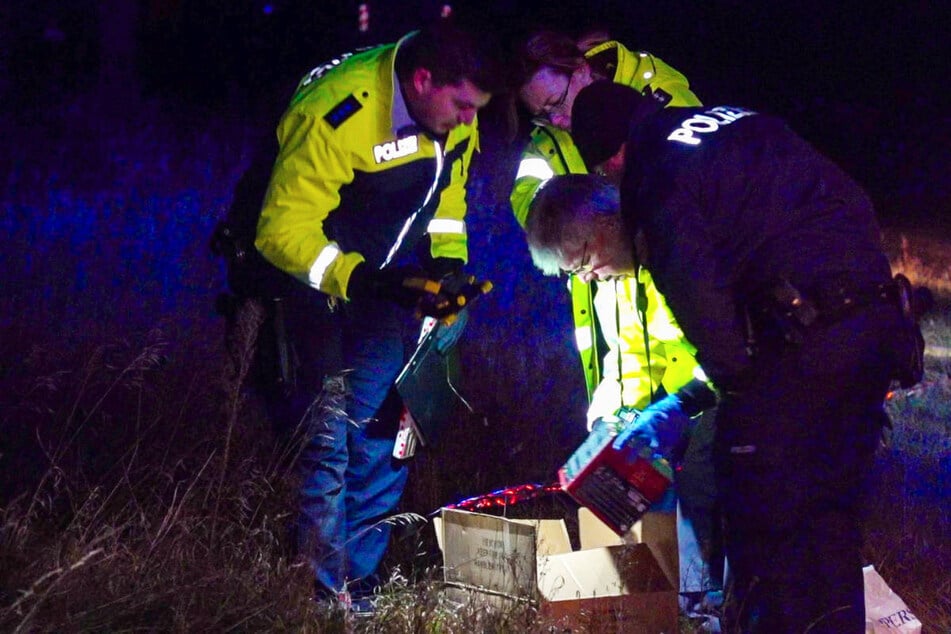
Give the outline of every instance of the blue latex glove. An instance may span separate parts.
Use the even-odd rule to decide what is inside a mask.
[[[613,442],[614,449],[621,450],[626,446],[638,444],[650,447],[657,454],[669,458],[689,428],[691,419],[684,411],[682,401],[675,395],[670,395],[644,409],[634,421],[620,432]]]
[[[438,323],[435,335],[435,348],[440,354],[444,354],[456,345],[461,336],[467,322],[468,311],[465,308],[455,314],[455,319],[448,326],[444,323]]]

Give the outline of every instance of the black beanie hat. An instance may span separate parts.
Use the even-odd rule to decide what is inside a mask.
[[[617,153],[621,146],[627,139],[633,117],[636,113],[639,120],[662,108],[662,104],[642,95],[632,88],[606,80],[597,81],[582,89],[578,94],[572,107],[571,128],[571,135],[587,168],[592,169]]]

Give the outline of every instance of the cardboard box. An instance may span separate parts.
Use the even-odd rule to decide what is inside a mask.
[[[648,546],[673,587],[679,589],[681,582],[679,566],[680,555],[678,547],[677,516],[675,512],[662,512],[648,511],[633,526],[624,538],[619,537],[613,529],[602,521],[590,510],[585,507],[579,507],[578,514],[580,546],[582,550],[633,543],[640,543]]]
[[[491,599],[504,598],[510,601],[537,601],[542,618],[560,627],[586,631],[622,631],[637,634],[676,633],[678,617],[678,594],[646,544],[615,545],[572,551],[564,520],[515,520],[457,510],[444,509],[436,525],[437,537],[443,553],[446,585],[483,595],[487,603],[499,605]]]

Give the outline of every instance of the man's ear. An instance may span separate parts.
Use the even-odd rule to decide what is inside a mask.
[[[427,93],[432,87],[432,74],[428,69],[420,67],[414,70],[412,76],[412,84],[416,93],[421,95]]]
[[[594,75],[592,68],[588,63],[583,63],[582,65],[575,69],[574,74],[575,75],[574,79],[582,88],[587,86],[597,79]]]
[[[618,151],[596,167],[596,172],[616,186],[619,186],[623,176],[624,171],[626,147],[626,143],[622,143]]]

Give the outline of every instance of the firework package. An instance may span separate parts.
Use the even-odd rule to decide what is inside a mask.
[[[618,430],[617,424],[598,424],[559,471],[559,480],[563,490],[588,509],[619,535],[623,536],[651,507],[663,497],[672,482],[673,474],[668,462],[643,445],[629,445],[619,450],[613,448],[612,441]],[[630,424],[636,415],[632,412],[618,424]]]

